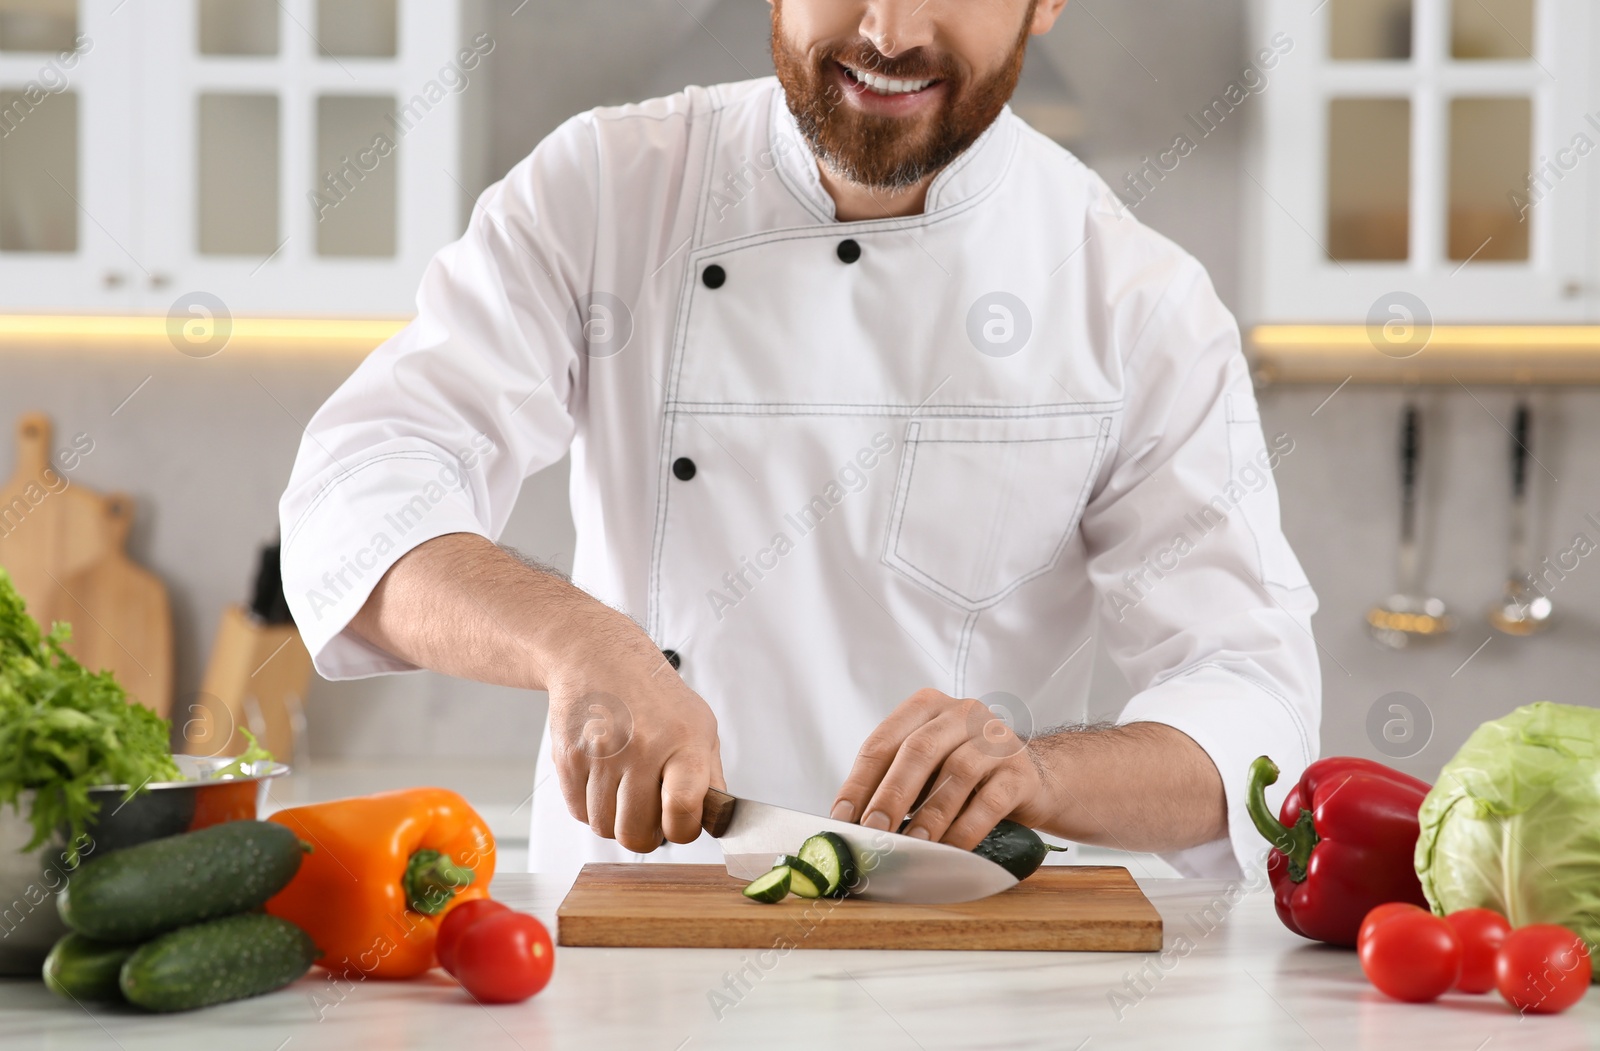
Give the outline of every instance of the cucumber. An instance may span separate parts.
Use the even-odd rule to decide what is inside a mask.
[[[1038,869],[1050,851],[1064,851],[1069,848],[1046,844],[1034,831],[1019,823],[1004,818],[975,848],[974,852],[1004,867],[1019,880],[1025,879]]]
[[[307,972],[319,953],[309,936],[292,923],[265,913],[246,913],[172,930],[137,948],[121,967],[119,988],[129,1002],[149,1010],[163,1012],[187,1010],[268,993],[291,983]]]
[[[43,979],[47,987],[60,996],[77,1001],[114,1001],[122,999],[119,984],[120,969],[127,958],[139,947],[135,944],[103,942],[70,931],[57,942],[48,955],[43,966]]]
[[[811,865],[823,878],[825,885],[822,889],[823,896],[842,897],[857,881],[857,868],[853,855],[847,843],[835,833],[821,832],[807,839],[798,852],[800,858]]]
[[[778,857],[774,867],[787,867],[791,869],[791,877],[790,892],[805,898],[820,898],[828,884],[827,879],[814,867],[808,862],[794,855],[785,854]]]
[[[242,820],[147,842],[86,862],[57,897],[57,906],[64,923],[76,932],[104,941],[139,942],[179,927],[258,908],[291,881],[301,863],[303,844],[288,827],[271,822]]]
[[[767,904],[779,902],[788,895],[791,888],[792,870],[786,866],[778,866],[754,880],[743,889],[743,895],[754,901]]]

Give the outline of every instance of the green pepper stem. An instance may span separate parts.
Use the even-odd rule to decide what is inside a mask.
[[[1302,809],[1293,828],[1286,826],[1272,814],[1265,800],[1265,788],[1278,780],[1280,770],[1268,756],[1261,756],[1252,762],[1249,771],[1247,810],[1258,831],[1287,859],[1291,881],[1298,882],[1304,881],[1311,852],[1318,840],[1310,811]]]
[[[402,886],[408,906],[414,911],[427,915],[435,915],[443,911],[457,892],[474,881],[474,871],[457,865],[446,855],[433,849],[423,849],[412,854],[402,879]]]

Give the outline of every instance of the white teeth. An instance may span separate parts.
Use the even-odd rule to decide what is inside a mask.
[[[877,93],[890,95],[908,93],[922,90],[934,83],[934,79],[912,80],[897,80],[847,68],[849,73],[857,80]]]

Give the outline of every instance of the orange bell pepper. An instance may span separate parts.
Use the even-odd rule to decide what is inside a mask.
[[[414,788],[287,809],[269,818],[290,828],[313,848],[288,886],[267,902],[266,910],[303,928],[323,954],[317,964],[345,978],[409,978],[435,966],[434,946],[438,927],[448,910],[463,901],[486,897],[494,869],[494,840],[485,822],[459,794],[440,788]]]

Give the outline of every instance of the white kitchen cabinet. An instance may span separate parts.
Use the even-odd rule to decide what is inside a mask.
[[[192,313],[219,305],[233,315],[403,315],[412,312],[414,291],[428,259],[463,230],[474,197],[486,182],[485,99],[494,42],[479,0],[0,0],[0,104],[0,173],[0,310]],[[50,47],[76,40],[76,52]]]
[[[1594,57],[1600,53],[1600,11],[1588,0],[1257,0],[1252,15],[1251,48],[1289,45],[1261,95],[1256,137],[1242,189],[1247,201],[1251,313],[1255,321],[1310,322],[1578,322],[1600,318],[1600,209],[1600,107]]]

